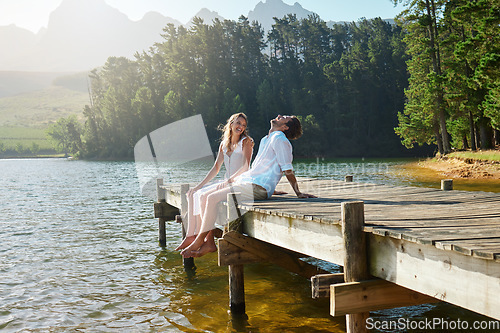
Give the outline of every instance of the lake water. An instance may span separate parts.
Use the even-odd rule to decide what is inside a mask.
[[[180,240],[179,224],[167,222],[167,248],[158,247],[158,223],[153,217],[153,199],[141,195],[134,162],[101,162],[69,161],[65,159],[28,159],[23,160],[0,160],[0,325],[1,332],[230,332],[238,330],[252,332],[341,332],[345,330],[344,318],[330,317],[328,300],[311,300],[309,281],[272,265],[264,264],[247,265],[245,269],[245,285],[248,319],[243,328],[237,328],[228,313],[228,292],[227,267],[217,267],[217,254],[211,254],[196,260],[197,274],[189,278],[183,270],[181,256],[173,250]],[[438,183],[421,183],[396,171],[403,161],[348,160],[344,161],[303,160],[296,163],[297,175],[343,179],[345,174],[354,174],[356,181],[440,187]],[[384,320],[405,317],[416,319],[437,317],[471,319],[484,318],[451,305],[440,304],[374,312],[372,317]],[[184,171],[181,181],[202,176],[208,169]]]

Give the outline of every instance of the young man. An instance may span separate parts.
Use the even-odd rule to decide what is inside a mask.
[[[258,153],[250,169],[234,179],[228,179],[226,186],[206,194],[201,198],[202,206],[202,223],[198,234],[192,243],[180,253],[185,257],[201,256],[214,250],[204,248],[204,240],[209,231],[213,229],[217,215],[217,203],[226,200],[228,192],[239,192],[244,199],[255,200],[261,200],[270,198],[284,173],[298,198],[314,198],[315,196],[300,192],[292,167],[293,156],[292,151],[292,146],[289,140],[298,139],[302,134],[301,122],[294,116],[283,116],[279,115],[271,121],[271,127],[268,135],[263,138],[260,143]]]

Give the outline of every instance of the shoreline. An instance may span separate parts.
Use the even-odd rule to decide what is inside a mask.
[[[444,179],[453,179],[454,190],[477,191],[482,191],[500,193],[500,150],[488,150],[490,151],[469,152],[455,152],[449,155],[441,157],[425,158],[404,163],[394,167],[393,172],[395,177],[397,177],[411,185],[440,188],[440,182]]]
[[[466,154],[454,153],[450,155],[439,157],[440,156],[426,158],[418,161],[414,161],[404,164],[403,169],[423,169],[443,177],[467,180],[500,180],[500,151],[496,151],[491,151],[494,156],[498,156],[498,160],[494,159],[482,159],[480,154],[476,153],[472,153],[472,158],[470,152]],[[45,159],[50,158],[59,159],[64,158],[73,159],[69,156],[67,157],[62,154],[49,154],[45,155],[21,156],[2,156],[0,159]],[[100,161],[103,159],[96,159]]]
[[[455,157],[449,157],[445,156],[441,157],[431,158],[417,162],[418,166],[435,171],[443,176],[452,178],[476,180],[500,180],[500,162],[498,161],[482,160],[469,158]]]

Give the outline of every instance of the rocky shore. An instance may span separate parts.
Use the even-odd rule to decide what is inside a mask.
[[[445,157],[429,159],[419,162],[419,166],[434,170],[449,178],[474,179],[493,179],[500,180],[500,162],[496,161],[486,161],[469,158],[449,157]]]

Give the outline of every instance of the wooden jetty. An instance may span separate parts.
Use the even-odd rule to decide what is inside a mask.
[[[444,301],[495,319],[500,320],[500,195],[495,193],[452,191],[450,181],[443,182],[440,189],[395,186],[352,182],[352,177],[346,177],[346,181],[299,179],[300,190],[317,195],[318,199],[300,199],[290,194],[255,202],[251,207],[241,206],[244,210],[243,223],[226,229],[219,241],[219,264],[230,266],[230,306],[233,311],[244,311],[243,265],[250,262],[269,261],[311,279],[313,297],[330,297],[332,316],[347,315],[348,332],[361,332],[369,311],[431,302]],[[186,202],[182,198],[189,185],[164,185],[160,179],[157,186],[159,202],[155,204],[155,217],[160,218],[160,240],[163,222],[185,209]],[[302,257],[312,257],[343,266],[344,274],[326,274],[304,261]],[[288,183],[282,181],[276,189],[291,192]],[[227,208],[220,207],[221,214]]]

